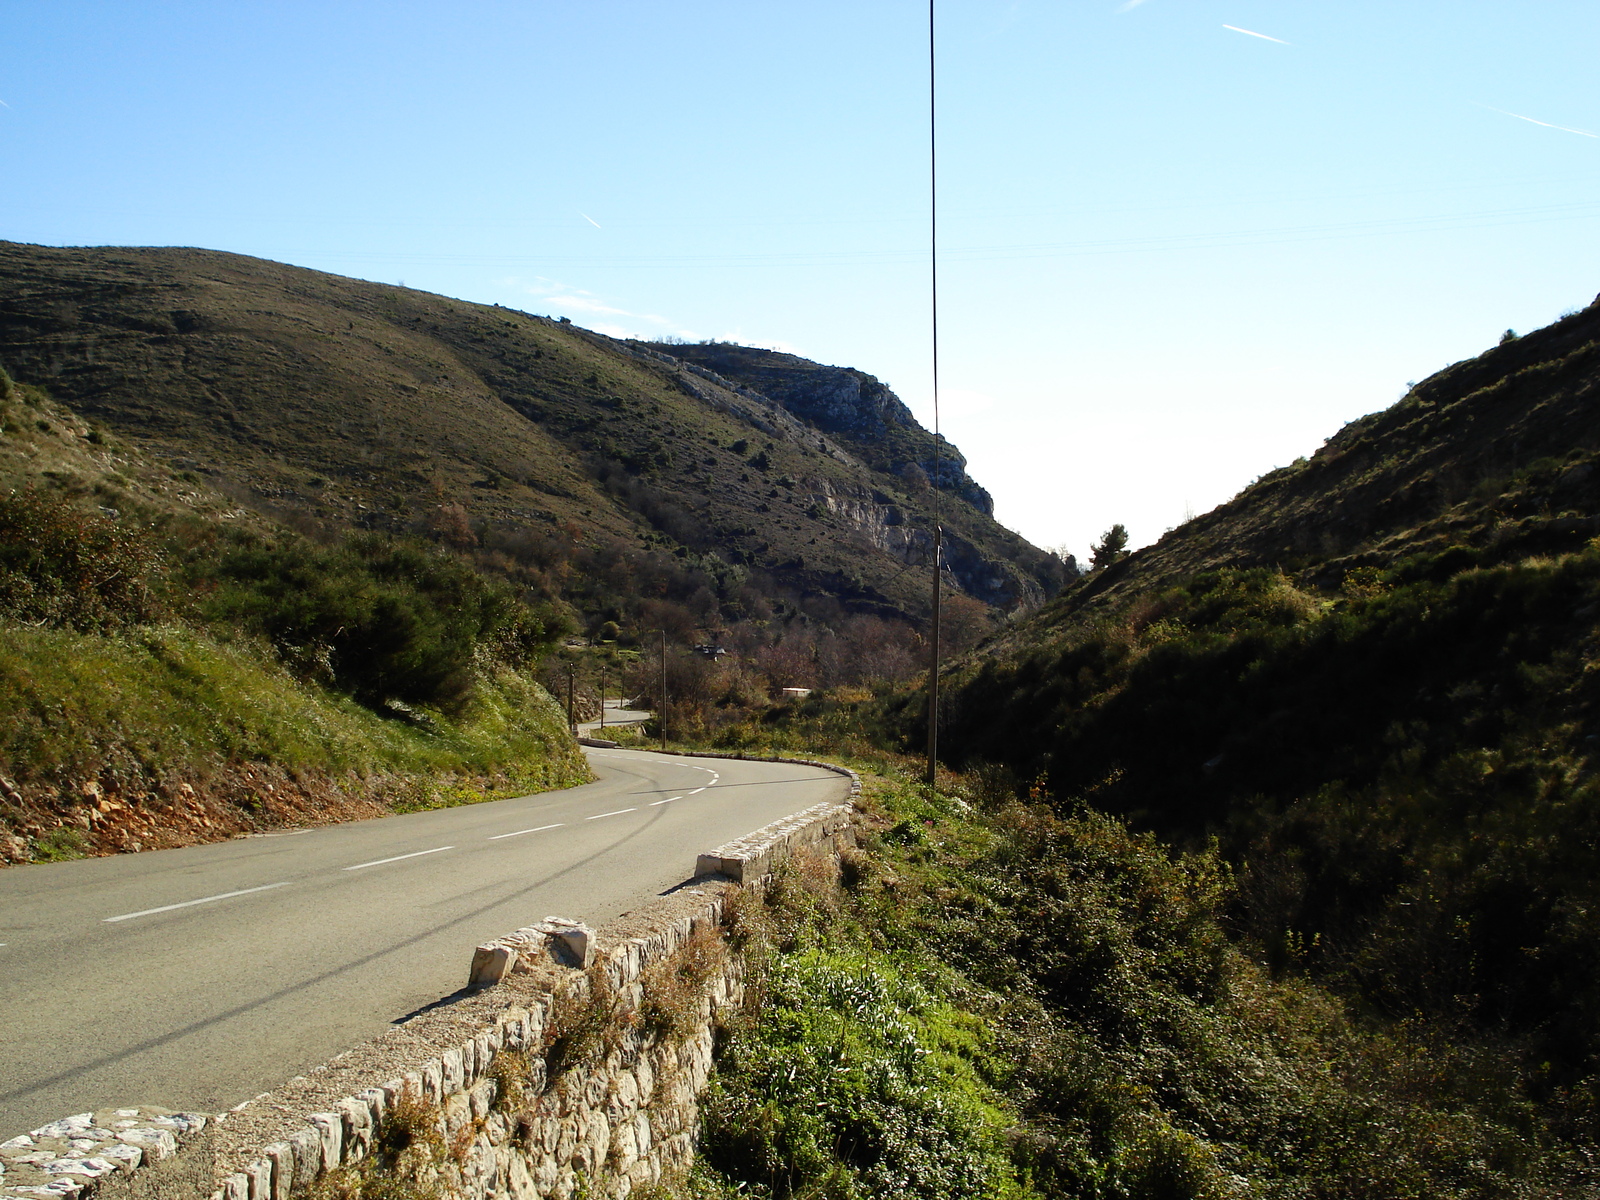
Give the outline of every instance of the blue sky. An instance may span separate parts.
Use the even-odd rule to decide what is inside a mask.
[[[1078,552],[1119,519],[1140,544],[1316,446],[1346,421],[1395,401],[1410,381],[1590,301],[1600,289],[1600,4],[1276,0],[942,0],[939,4],[942,426],[995,496],[998,517],[1037,542]],[[890,1],[496,3],[0,0],[1,237],[50,244],[175,244],[214,247],[559,316],[608,332],[767,344],[880,375],[929,422],[925,4]]]

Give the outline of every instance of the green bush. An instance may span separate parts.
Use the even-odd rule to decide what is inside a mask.
[[[1593,613],[1600,609],[1600,552],[1593,548],[1556,558],[1506,558],[1497,548],[1449,547],[1378,569],[1350,571],[1340,599],[1316,600],[1273,571],[1220,571],[1131,603],[1121,615],[1012,660],[988,662],[954,692],[945,744],[979,760],[1004,760],[1024,780],[1045,775],[1055,795],[1121,814],[1134,824],[1191,845],[1212,834],[1242,874],[1230,914],[1276,971],[1309,971],[1386,1018],[1423,1018],[1497,1045],[1520,1060],[1529,1095],[1558,1104],[1596,1091],[1600,1048],[1600,890],[1594,882],[1593,847],[1600,836],[1600,782],[1594,774],[1594,739],[1600,736],[1600,675]]]
[[[855,955],[811,951],[780,959],[766,981],[764,1020],[737,1035],[719,1060],[717,1075],[704,1104],[702,1151],[709,1166],[775,1197],[822,1194],[839,1197],[970,1197],[1004,1195],[1017,1189],[1001,1136],[1010,1121],[976,1064],[987,1054],[985,1026],[887,965],[874,965]]]
[[[554,637],[551,628],[504,584],[486,578],[444,551],[375,534],[358,534],[333,549],[300,542],[242,548],[226,553],[215,567],[215,590],[200,607],[207,620],[235,623],[268,637],[288,661],[369,704],[397,701],[458,709],[472,690],[476,661],[483,657],[522,666]]]
[[[31,624],[65,626],[87,632],[150,619],[155,611],[149,579],[160,570],[160,558],[144,535],[118,520],[85,511],[71,502],[30,488],[0,496],[0,613]]]

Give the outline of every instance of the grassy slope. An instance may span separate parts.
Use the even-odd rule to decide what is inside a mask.
[[[169,606],[165,618],[99,633],[0,619],[0,861],[173,845],[285,823],[303,824],[564,786],[588,777],[558,707],[530,678],[506,667],[488,669],[465,710],[404,721],[386,717],[290,672],[265,642],[183,618]],[[96,504],[157,540],[163,530],[181,529],[191,540],[213,531],[266,537],[271,526],[199,483],[180,478],[31,389],[14,389],[0,405],[0,489],[35,488],[92,510]]]
[[[178,249],[59,249],[0,245],[0,361],[83,413],[253,506],[296,513],[298,520],[385,528],[463,520],[587,540],[613,536],[634,547],[688,544],[775,574],[786,586],[838,596],[860,607],[919,613],[926,605],[922,585],[847,520],[811,512],[824,491],[898,505],[911,525],[926,524],[927,497],[900,494],[901,481],[860,464],[775,408],[575,327],[522,313],[220,253]],[[973,509],[951,518],[1018,595],[1041,590],[1034,574],[1053,570],[1048,558]],[[588,463],[615,461],[646,486],[620,498],[600,485]],[[728,447],[739,441],[773,446],[765,472]]]
[[[971,776],[931,799],[903,773],[878,761],[866,787],[869,832],[835,883],[823,864],[799,860],[761,901],[738,909],[733,933],[751,958],[752,1010],[720,1044],[715,1082],[703,1117],[701,1166],[676,1192],[704,1197],[759,1196],[1321,1197],[1498,1197],[1581,1194],[1595,1182],[1585,1107],[1531,1107],[1516,1076],[1491,1056],[1421,1025],[1370,1026],[1304,978],[1274,978],[1233,940],[1227,916],[1237,882],[1217,852],[1175,853],[1090,809],[1058,816],[1045,795],[1020,803]]]
[[[1131,596],[1183,576],[1223,567],[1275,566],[1318,587],[1336,587],[1348,571],[1458,544],[1504,546],[1527,554],[1572,548],[1599,531],[1600,480],[1591,464],[1600,450],[1600,425],[1594,418],[1600,372],[1600,306],[1598,302],[1550,326],[1493,348],[1425,379],[1394,406],[1346,425],[1310,457],[1269,473],[1224,505],[1187,523],[1058,600],[1023,636],[1034,639],[1082,609],[1111,609]]]
[[[1430,378],[1393,409],[1348,427],[1311,460],[1263,479],[1232,502],[1070,592],[953,672],[940,748],[955,762],[999,764],[1017,787],[1034,782],[1070,804],[1111,811],[1186,845],[1214,835],[1242,878],[1230,919],[1275,971],[1312,973],[1382,1020],[1406,1020],[1475,1048],[1512,1076],[1533,1110],[1555,1112],[1592,1102],[1600,1072],[1600,964],[1594,867],[1600,831],[1600,695],[1594,687],[1600,639],[1600,423],[1595,418],[1600,306]],[[921,699],[902,695],[888,709],[908,745],[920,738]]]

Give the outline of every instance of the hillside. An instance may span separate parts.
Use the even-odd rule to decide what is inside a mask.
[[[541,595],[565,599],[588,618],[648,628],[666,619],[638,608],[641,593],[678,606],[705,631],[767,607],[826,597],[853,612],[920,621],[928,604],[925,578],[932,494],[925,479],[903,477],[854,438],[664,348],[623,343],[544,317],[217,252],[174,248],[62,249],[0,243],[0,365],[176,469],[189,471],[243,504],[305,529],[359,528],[419,532],[467,551]],[[988,605],[1009,608],[1042,600],[1063,582],[1063,564],[993,522],[981,492],[959,471],[940,481],[960,498],[944,506],[949,583]],[[912,421],[903,436],[928,438]]]
[[[222,496],[190,472],[172,470],[30,386],[18,386],[0,371],[0,865],[177,846],[281,827],[319,824],[519,794],[583,782],[589,775],[560,710],[531,672],[563,627],[548,609],[530,609],[507,584],[483,577],[446,550],[380,533],[358,533],[330,545],[311,541]]]
[[[1534,333],[1511,339],[1415,384],[1397,404],[1346,425],[1309,456],[1266,474],[1229,502],[1179,527],[1073,592],[1044,624],[1085,606],[1095,607],[1178,577],[1223,567],[1273,566],[1317,587],[1336,588],[1348,572],[1455,545],[1496,546],[1498,556],[1569,550],[1600,531],[1600,479],[1590,463],[1600,445],[1595,391],[1600,374],[1600,302]]]
[[[952,670],[940,746],[950,761],[1051,798],[1061,812],[1097,808],[1184,846],[1214,840],[1238,874],[1231,924],[1275,970],[1326,980],[1360,1010],[1481,1054],[1484,1072],[1504,1072],[1536,1110],[1565,1129],[1592,1119],[1600,1082],[1600,961],[1595,857],[1600,850],[1600,672],[1600,303],[1428,378],[1392,408],[1350,424],[1307,459],[1265,476],[1230,502],[1083,582]],[[890,707],[906,745],[921,737],[921,697],[903,694]]]

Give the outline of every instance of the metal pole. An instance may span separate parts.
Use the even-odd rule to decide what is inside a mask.
[[[658,715],[661,748],[664,752],[667,747],[666,713],[667,707],[666,635],[663,628],[661,632],[660,664],[661,676],[661,695],[659,704],[660,708]]]
[[[927,784],[931,798],[935,791],[938,748],[939,680],[941,646],[941,588],[940,559],[942,544],[942,528],[934,526],[934,566],[932,592],[931,657],[929,672],[928,699]]]
[[[930,219],[930,306],[934,439],[933,501],[934,505],[931,647],[928,689],[928,730],[926,778],[930,802],[935,796],[938,746],[939,680],[941,649],[942,463],[942,444],[939,419],[939,382],[937,156],[935,21],[934,0],[929,0],[928,11]]]
[[[600,714],[599,719],[602,736],[605,725],[604,700],[605,682],[605,671],[603,665],[599,672],[599,696]]]
[[[568,668],[569,679],[568,683],[567,712],[570,730],[576,734],[576,727],[574,701],[575,683],[575,664],[569,663]]]

